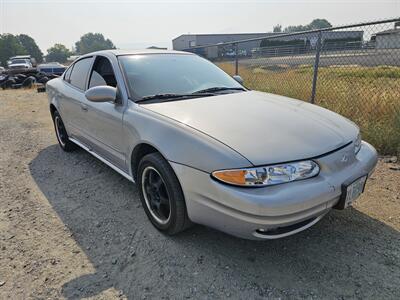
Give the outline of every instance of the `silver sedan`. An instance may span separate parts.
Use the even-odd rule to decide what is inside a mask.
[[[47,83],[50,112],[54,122],[57,139],[62,149],[68,152],[80,147],[86,150],[132,182],[136,182],[144,209],[149,219],[158,230],[170,235],[178,233],[195,223],[206,225],[239,237],[253,239],[275,239],[299,232],[315,224],[332,208],[343,209],[351,205],[363,191],[367,179],[377,163],[377,153],[371,145],[361,140],[359,128],[352,122],[333,112],[308,103],[276,95],[248,90],[242,85],[239,77],[232,78],[212,63],[196,55],[183,52],[150,50],[138,51],[125,51],[112,50],[96,52],[82,56],[69,67],[62,76]]]

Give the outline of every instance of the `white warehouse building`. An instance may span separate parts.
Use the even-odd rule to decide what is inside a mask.
[[[376,48],[381,49],[387,49],[400,48],[400,28],[395,28],[393,29],[392,29],[376,33],[375,38]]]

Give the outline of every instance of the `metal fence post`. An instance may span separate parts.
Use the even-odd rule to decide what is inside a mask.
[[[318,31],[318,36],[316,48],[316,53],[314,67],[313,71],[313,75],[312,90],[311,95],[310,102],[314,104],[315,102],[316,86],[318,77],[318,73],[320,54],[322,46],[322,31]]]
[[[238,72],[239,74],[238,65],[238,43],[236,43],[234,44],[235,54],[235,75],[239,75]]]

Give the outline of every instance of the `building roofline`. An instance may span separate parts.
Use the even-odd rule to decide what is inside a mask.
[[[261,33],[219,33],[215,34],[211,33],[193,34],[181,34],[181,35],[177,37],[172,40],[173,41],[180,38],[184,36],[196,36],[194,37],[201,36],[215,36],[232,35],[262,35],[264,36],[270,34],[277,34],[275,33],[267,33],[263,32]]]
[[[375,33],[375,36],[384,35],[388,35],[395,34],[399,33],[400,35],[400,28],[393,28],[395,29],[391,29]]]
[[[233,35],[261,35],[267,37],[267,36],[278,35],[286,34],[290,36],[292,33],[278,32],[266,32],[262,33],[263,32],[259,33],[215,33],[217,34],[210,33],[190,34],[182,34],[179,36],[173,39],[172,41],[174,41],[184,36],[195,36],[193,37],[202,36],[214,36]],[[365,31],[361,30],[348,30],[346,31],[335,31],[338,33],[342,33],[347,32],[345,33],[351,32],[358,33],[362,33]],[[294,34],[299,35],[303,33],[301,32],[293,32],[293,35]],[[336,32],[334,31],[326,31],[329,32]],[[304,32],[305,35],[309,32]]]

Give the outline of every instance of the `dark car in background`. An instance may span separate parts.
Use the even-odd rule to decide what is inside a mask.
[[[41,64],[37,66],[37,71],[43,73],[47,75],[57,75],[59,76],[63,74],[67,67],[57,62],[48,62],[50,63]]]

